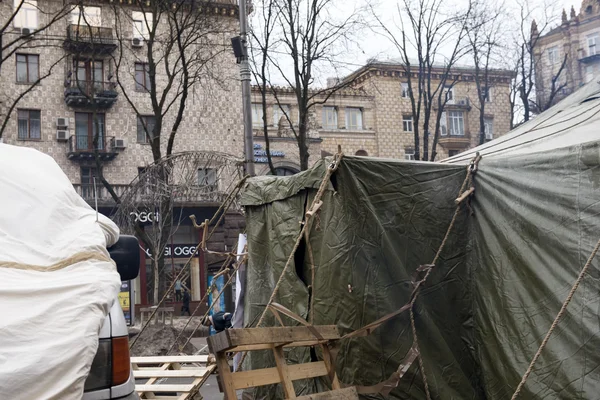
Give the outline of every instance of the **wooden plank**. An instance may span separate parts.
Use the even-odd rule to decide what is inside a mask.
[[[316,337],[309,328],[304,326],[292,327],[251,328],[241,329],[228,329],[216,335],[208,337],[208,342],[211,353],[215,354],[222,351],[226,351],[237,346],[264,344],[275,344],[299,342],[309,342],[317,339],[324,340],[333,340],[341,338],[335,325],[329,326],[314,326],[313,328],[318,332],[321,337]]]
[[[143,385],[136,385],[135,391],[140,392],[154,392],[152,393],[161,392],[188,392],[193,389],[193,385],[189,384],[155,384],[149,385],[145,384]]]
[[[331,378],[332,384],[332,389],[341,389],[340,383],[336,373],[334,361],[332,355],[328,346],[325,344],[321,346],[323,352],[323,356],[328,372],[329,377]]]
[[[141,357],[131,357],[131,362],[138,365],[142,364],[152,364],[175,363],[205,363],[209,360],[207,355],[198,355],[196,356],[163,356]]]
[[[287,343],[265,344],[244,345],[240,346],[236,346],[226,351],[229,352],[241,352],[248,351],[265,350],[269,350],[273,348],[273,347],[282,346],[285,348],[300,347],[305,347],[318,345],[328,342],[326,341],[315,340],[311,341],[307,341]]]
[[[231,374],[231,379],[236,390],[267,385],[281,383],[277,368],[267,368],[263,369],[238,372]],[[313,378],[327,375],[327,369],[324,361],[309,363],[288,365],[288,373],[292,381],[303,379]]]
[[[235,390],[233,379],[229,364],[225,353],[218,353],[216,356],[217,365],[219,373],[218,375],[222,390],[224,390],[225,400],[237,400],[237,396]]]
[[[273,351],[280,380],[283,388],[286,399],[295,399],[296,397],[295,390],[291,378],[289,374],[288,367],[285,357],[283,347],[279,346],[274,348]]]
[[[187,377],[190,378],[203,377],[205,374],[210,373],[210,369],[203,368],[202,369],[186,370],[167,370],[163,371],[155,369],[149,370],[134,370],[133,374],[135,378],[183,378]]]
[[[298,397],[297,400],[359,400],[358,394],[355,387],[351,387],[343,389],[320,393],[304,396]]]

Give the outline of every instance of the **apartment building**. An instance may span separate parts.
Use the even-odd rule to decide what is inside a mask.
[[[317,98],[320,104],[313,108],[310,126],[311,153],[334,154],[340,145],[345,154],[413,160],[414,156],[414,126],[407,76],[402,64],[390,62],[373,62],[357,70],[347,78],[350,82],[349,87],[327,98],[323,95]],[[442,115],[436,161],[456,154],[479,145],[480,109],[473,68],[455,67],[450,73],[457,81],[445,89],[449,99]],[[484,117],[486,141],[496,138],[510,131],[511,114],[509,101],[510,82],[514,75],[512,71],[494,70],[489,75]],[[291,115],[292,124],[299,118],[294,92],[288,89],[276,88],[278,103],[273,96],[268,96],[266,111],[272,150],[295,146],[295,140],[286,125],[287,121],[282,115]],[[257,142],[264,141],[260,89],[253,88],[253,123]],[[437,67],[432,73],[432,86],[437,86],[443,70]],[[297,170],[293,159],[288,165],[290,170]],[[431,132],[436,127],[432,123]]]
[[[555,103],[572,93],[584,84],[589,82],[600,74],[600,3],[595,0],[582,0],[580,12],[576,13],[575,9],[571,8],[569,16],[564,9],[561,24],[541,36],[535,21],[532,26],[532,40],[535,44],[534,52],[535,60],[535,87],[538,104]],[[553,89],[552,80],[556,82]]]
[[[97,176],[96,153],[100,157],[102,173],[118,194],[124,194],[138,174],[154,161],[149,138],[156,117],[151,103],[148,52],[150,42],[157,49],[165,45],[170,29],[167,16],[156,17],[156,35],[151,39],[148,26],[152,26],[154,16],[150,2],[92,1],[66,3],[59,0],[14,0],[0,2],[0,25],[9,22],[2,39],[5,46],[14,41],[14,46],[5,50],[6,59],[0,71],[0,121],[8,120],[2,135],[3,143],[34,148],[53,157],[65,172],[79,193],[92,205],[98,200],[100,212],[110,216],[115,212],[115,204],[107,191],[94,181]],[[239,31],[237,0],[220,0],[205,2],[193,9],[209,26],[204,41],[188,51],[207,54],[207,72],[189,90],[186,108],[175,139],[173,153],[188,151],[211,151],[243,159],[243,125],[239,71],[228,40]],[[191,249],[197,246],[200,234],[185,216],[165,251],[174,273],[185,266]],[[221,265],[200,253],[192,260],[191,271],[183,284],[191,290],[193,300],[199,300],[206,290],[212,267]],[[214,246],[220,250],[227,246],[231,251],[243,220],[242,216],[228,214],[214,239]],[[195,215],[199,221],[210,218],[219,205],[200,197],[191,201],[180,201],[175,208],[184,216]],[[165,155],[167,139],[178,109],[175,95],[167,95],[164,104],[174,103],[169,110],[165,105],[161,146]],[[149,304],[146,275],[151,269],[149,262],[144,261],[137,284],[137,303]],[[157,63],[156,92],[164,93],[169,82],[164,61]],[[154,213],[150,210],[131,215],[143,223],[150,221]],[[198,171],[199,186],[212,176],[211,171]],[[166,56],[173,62],[177,54]],[[180,80],[175,78],[173,85],[179,85]]]

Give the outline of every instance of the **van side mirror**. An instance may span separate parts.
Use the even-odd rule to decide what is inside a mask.
[[[139,272],[140,258],[140,249],[138,240],[136,237],[128,235],[120,235],[118,241],[112,246],[108,250],[111,257],[115,262],[122,281],[134,279],[138,276]]]

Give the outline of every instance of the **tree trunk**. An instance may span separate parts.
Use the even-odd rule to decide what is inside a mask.
[[[306,115],[301,119],[299,128],[298,137],[299,156],[300,160],[300,165],[301,171],[307,170],[309,167],[309,161],[310,153],[309,155],[307,128],[306,119]]]
[[[159,301],[159,259],[163,257],[156,254],[153,254],[154,258],[153,259],[153,269],[154,281],[153,288],[154,286],[153,295],[153,305],[158,305]]]

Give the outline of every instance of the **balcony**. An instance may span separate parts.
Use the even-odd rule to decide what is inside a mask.
[[[470,134],[466,133],[462,135],[449,134],[451,135],[440,135],[438,141],[439,144],[444,147],[450,149],[465,149],[471,147],[471,138]]]
[[[445,105],[444,109],[449,110],[464,110],[468,111],[471,110],[471,107],[469,98],[465,97],[466,98],[456,98],[449,100],[447,104]]]
[[[70,160],[79,161],[94,160],[96,152],[102,161],[110,161],[114,159],[118,153],[117,152],[113,145],[114,138],[110,137],[109,138],[105,137],[98,138],[98,142],[95,147],[93,138],[89,136],[74,135],[69,138],[69,150],[67,156]]]
[[[69,107],[108,109],[114,105],[117,100],[118,95],[115,82],[95,82],[71,80],[67,78],[64,94],[65,102]]]
[[[96,191],[94,192],[94,184],[75,184],[73,185],[77,193],[85,200],[93,204],[97,198],[98,202],[104,204],[114,204],[114,200],[107,189],[103,185],[101,182],[97,181],[96,184]],[[129,185],[111,185],[113,189],[119,198],[124,194],[129,187]],[[96,193],[96,196],[93,194]]]
[[[86,25],[80,25],[72,24],[67,27],[67,36],[63,44],[63,48],[68,51],[79,54],[83,53],[104,56],[111,54],[117,48],[117,44],[113,37],[113,32],[111,28],[98,27],[94,27]]]

